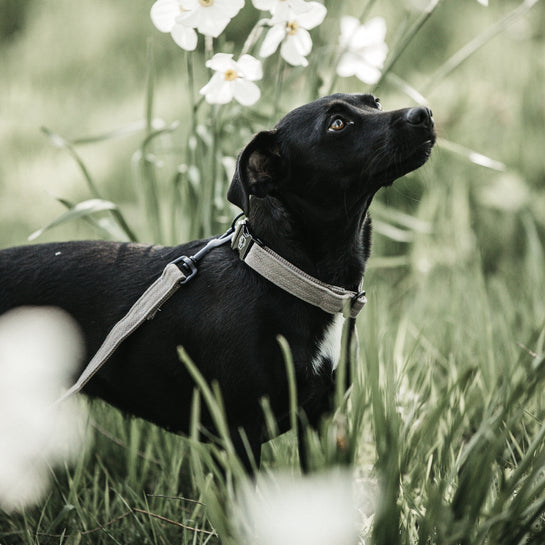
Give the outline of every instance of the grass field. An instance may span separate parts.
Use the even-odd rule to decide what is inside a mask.
[[[255,107],[200,105],[200,122],[193,125],[188,66],[193,66],[196,90],[208,80],[199,49],[194,62],[148,20],[151,0],[116,1],[0,3],[0,15],[25,13],[18,30],[2,24],[0,48],[0,247],[25,243],[30,234],[54,221],[72,204],[93,199],[113,202],[139,241],[172,243],[224,229],[236,212],[223,199],[232,158],[254,131],[271,125],[282,113],[328,90],[377,93],[386,110],[412,105],[406,85],[424,95],[433,110],[440,139],[427,166],[382,191],[373,204],[374,244],[365,283],[369,302],[358,321],[360,357],[353,363],[355,380],[350,397],[341,400],[320,436],[309,432],[313,467],[320,472],[343,466],[356,490],[354,508],[358,537],[355,542],[378,545],[411,544],[545,544],[545,290],[545,96],[545,3],[491,0],[488,8],[473,0],[369,2],[365,20],[377,14],[386,18],[389,60],[397,60],[377,89],[354,78],[335,78],[333,62],[340,15],[362,15],[361,2],[325,2],[329,12],[325,22],[311,32],[314,42],[308,68],[285,68],[276,55],[265,62],[272,81]],[[19,513],[0,513],[0,544],[99,543],[142,544],[273,543],[239,537],[246,522],[234,484],[242,479],[237,463],[228,456],[218,463],[205,446],[167,433],[146,422],[126,418],[111,408],[96,402],[90,408],[88,449],[73,463],[52,470],[52,485],[45,499]],[[127,238],[117,215],[101,212],[47,229],[37,241],[100,237]],[[301,481],[293,432],[264,445],[263,473],[275,481],[280,470]],[[258,17],[249,2],[216,45],[231,51],[239,47]],[[313,543],[312,527],[299,530]],[[434,4],[427,18],[421,8]]]

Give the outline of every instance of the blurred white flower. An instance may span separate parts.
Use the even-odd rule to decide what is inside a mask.
[[[240,10],[244,4],[244,0],[157,0],[152,6],[150,14],[153,24],[162,32],[170,32],[173,39],[182,48],[188,50],[195,50],[197,43],[197,35],[194,29],[197,29],[199,33],[216,38],[221,34],[229,22]]]
[[[235,62],[232,54],[218,53],[213,58],[206,62],[206,66],[216,71],[210,80],[199,92],[204,95],[207,102],[214,104],[226,104],[234,98],[241,104],[247,106],[254,104],[260,97],[260,88],[253,82],[262,78],[262,69],[261,62],[250,55],[243,55]]]
[[[342,77],[355,76],[366,84],[374,84],[380,79],[381,71],[388,52],[388,47],[385,42],[386,28],[385,20],[381,17],[376,17],[361,26],[357,18],[344,15],[341,19],[341,26],[340,45],[343,52],[337,67],[337,74]]]
[[[347,472],[337,471],[300,478],[284,475],[259,480],[256,488],[254,483],[250,484],[243,493],[240,501],[236,506],[236,515],[245,530],[240,531],[245,535],[240,539],[244,544],[277,545],[355,545],[358,541],[358,507],[355,502],[352,476]]]
[[[477,0],[481,5],[488,6],[488,0]]]
[[[0,436],[1,440],[0,457],[0,508],[8,511],[22,508],[39,500],[47,488],[51,464],[64,461],[78,453],[83,446],[85,425],[81,407],[76,400],[68,400],[56,406],[52,406],[64,387],[68,386],[75,366],[81,355],[80,337],[72,320],[60,310],[51,308],[27,308],[14,310],[0,317]]]
[[[292,7],[279,9],[275,6],[271,6],[274,10],[270,28],[262,44],[259,55],[264,58],[273,54],[281,43],[280,53],[286,62],[295,66],[308,66],[306,56],[312,51],[312,39],[308,31],[322,23],[327,13],[325,6],[317,2],[305,2],[304,6],[300,3],[294,3]]]
[[[313,8],[306,0],[252,0],[254,7],[259,10],[268,11],[279,19],[289,20],[289,16],[290,10],[295,13],[301,13]]]

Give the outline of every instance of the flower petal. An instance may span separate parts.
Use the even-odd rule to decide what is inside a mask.
[[[327,9],[324,5],[317,2],[308,2],[309,9],[303,12],[297,14],[295,18],[299,25],[305,29],[311,29],[317,26],[322,23],[327,13]]]
[[[360,61],[360,56],[355,53],[350,51],[345,51],[347,52],[343,53],[338,63],[336,68],[337,74],[341,77],[349,77],[354,75],[356,71],[356,67]]]
[[[243,78],[238,78],[232,82],[232,91],[235,99],[241,104],[245,106],[249,106],[252,105],[258,101],[261,95],[259,87],[254,83]]]
[[[274,53],[277,49],[280,43],[285,38],[286,34],[286,29],[285,24],[281,24],[275,25],[269,29],[262,44],[260,49],[259,56],[264,57],[268,57]]]
[[[339,41],[342,48],[348,47],[354,35],[358,29],[360,25],[359,21],[356,17],[350,16],[343,16],[340,21],[341,31]]]
[[[224,73],[228,70],[233,70],[237,71],[237,67],[232,54],[221,53],[217,53],[209,60],[205,64],[205,66],[219,72]]]
[[[314,8],[311,6],[317,2],[308,2],[304,0],[288,0],[284,2],[292,9],[294,13],[299,14],[297,13],[302,13]],[[282,4],[283,2],[279,2]]]
[[[266,11],[273,11],[275,7],[278,2],[278,0],[252,0],[252,2],[255,8],[259,10]]]
[[[222,16],[220,17],[214,16],[214,14],[206,10],[212,10],[212,8],[200,7],[183,13],[176,19],[180,23],[190,27],[195,28],[202,34],[217,38],[223,31],[229,22],[231,18]]]
[[[364,26],[369,35],[373,37],[372,41],[377,42],[381,42],[385,40],[386,34],[386,22],[384,18],[380,17],[374,17],[367,22]]]
[[[300,53],[299,42],[291,36],[283,42],[280,50],[282,58],[291,65],[296,66],[307,66],[308,62],[304,55]]]
[[[240,57],[237,62],[238,67],[243,77],[249,80],[253,81],[262,79],[263,75],[262,66],[261,62],[257,59],[250,55],[245,54]]]
[[[191,51],[195,50],[197,45],[198,39],[197,34],[193,28],[187,27],[181,24],[175,24],[171,31],[171,35],[175,43],[184,50]]]
[[[377,67],[381,68],[384,64],[388,51],[388,46],[384,43],[379,43],[365,49],[362,53],[362,56],[368,64]]]
[[[199,93],[205,95],[205,99],[208,103],[215,104],[225,104],[231,101],[233,97],[233,87],[232,82],[226,80],[223,73],[217,72],[212,77],[208,83],[204,87],[200,89]]]
[[[380,78],[381,74],[381,70],[378,68],[365,63],[360,63],[357,67],[355,75],[359,79],[363,82],[369,84],[373,84],[377,83]]]
[[[311,52],[313,43],[310,34],[307,30],[303,28],[299,28],[296,34],[288,36],[287,41],[293,42],[293,45],[301,55],[306,56]]]
[[[180,13],[180,6],[177,0],[158,0],[151,6],[150,15],[152,22],[157,29],[162,32],[170,32],[175,23],[175,19]]]
[[[199,0],[179,0],[180,5],[183,10],[186,11],[191,11],[196,9],[199,8]]]
[[[244,0],[215,0],[213,7],[217,9],[221,13],[230,17],[231,18],[235,17],[240,10],[244,7]]]

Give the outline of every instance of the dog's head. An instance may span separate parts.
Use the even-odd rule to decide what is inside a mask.
[[[287,114],[272,130],[258,133],[239,155],[235,174],[228,192],[228,199],[248,214],[251,195],[261,199],[269,195],[277,198],[289,208],[311,207],[327,217],[339,212],[345,214],[351,209],[366,206],[378,189],[424,164],[428,158],[435,141],[434,124],[431,111],[423,106],[383,112],[379,100],[371,95],[334,94],[302,106]]]

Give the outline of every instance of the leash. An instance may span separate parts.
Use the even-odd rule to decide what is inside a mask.
[[[110,331],[102,344],[80,376],[75,384],[60,397],[55,403],[60,403],[75,393],[79,393],[89,381],[110,358],[124,340],[129,336],[145,321],[153,319],[160,308],[180,287],[194,278],[198,271],[197,265],[201,259],[213,249],[231,241],[233,233],[233,228],[230,229],[220,237],[211,240],[199,251],[193,257],[182,256],[172,261],[166,266],[161,275],[144,293],[134,304],[128,312]]]
[[[347,317],[355,318],[366,304],[365,291],[355,292],[322,282],[296,267],[269,248],[250,233],[246,218],[237,223],[238,216],[229,230],[218,238],[212,239],[192,257],[181,256],[167,264],[161,275],[143,294],[133,305],[126,315],[111,329],[104,341],[74,385],[65,392],[55,403],[59,403],[81,390],[110,358],[124,340],[129,337],[144,321],[153,319],[160,308],[180,287],[193,279],[197,274],[199,261],[214,248],[230,242],[233,249],[238,252],[240,259],[260,275],[290,294],[331,314],[342,313]]]

